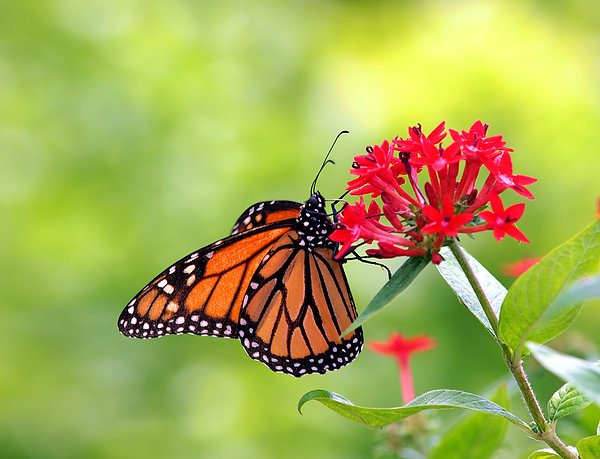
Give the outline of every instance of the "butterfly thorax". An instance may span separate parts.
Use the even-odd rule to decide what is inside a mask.
[[[334,231],[333,225],[327,213],[325,205],[325,201],[321,194],[317,192],[312,195],[302,206],[297,220],[297,232],[299,236],[298,244],[309,249],[314,248],[335,248],[335,243],[329,239],[329,235]]]

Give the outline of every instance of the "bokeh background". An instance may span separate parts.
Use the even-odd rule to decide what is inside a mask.
[[[402,403],[394,362],[365,350],[355,362],[341,371],[298,379],[274,373],[249,359],[236,341],[183,336],[144,341],[126,339],[117,332],[116,320],[123,307],[142,286],[172,261],[227,234],[240,212],[254,202],[273,199],[306,200],[312,179],[335,135],[344,128],[352,132],[339,140],[318,187],[328,198],[343,192],[353,155],[420,122],[428,131],[444,119],[454,129],[467,129],[477,118],[491,124],[490,134],[502,133],[514,150],[515,172],[539,178],[520,227],[533,242],[526,246],[509,239],[497,244],[489,234],[463,241],[468,250],[500,277],[503,263],[542,254],[584,227],[594,217],[600,159],[597,135],[600,124],[600,4],[592,0],[548,1],[350,1],[300,2],[252,1],[66,0],[23,2],[0,0],[0,316],[0,454],[4,457],[67,457],[355,458],[376,456],[382,434],[361,428],[315,404],[306,406],[302,417],[295,409],[300,395],[314,388],[329,388],[367,406],[393,406]],[[434,269],[430,267],[396,302],[365,325],[366,340],[384,340],[393,329],[410,336],[424,332],[437,339],[438,347],[413,359],[417,393],[444,387],[481,393],[506,375],[500,355],[484,329],[458,302]],[[591,354],[598,343],[599,304],[588,304],[567,336],[553,343],[557,348]],[[350,262],[346,269],[360,311],[386,279],[380,268]],[[598,412],[590,408],[562,430],[567,440],[594,433]],[[511,429],[508,444],[497,458],[523,457],[538,445]],[[531,365],[543,401],[560,383]],[[445,429],[460,413],[444,416]],[[515,411],[524,416],[517,396]]]

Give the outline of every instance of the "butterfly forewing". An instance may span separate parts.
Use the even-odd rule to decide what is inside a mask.
[[[340,335],[349,327],[357,315],[345,276],[339,262],[333,259],[333,250],[329,248],[313,248],[309,250],[299,245],[300,238],[295,231],[290,231],[276,242],[250,282],[250,288],[245,297],[238,332],[243,345],[250,357],[264,363],[273,370],[299,376],[311,373],[323,373],[340,368],[354,359],[362,349],[363,337],[360,328],[340,339]]]
[[[203,248],[183,258],[165,270],[135,296],[121,314],[118,321],[119,330],[126,336],[141,338],[151,338],[171,334],[187,333],[236,338],[238,322],[243,298],[254,273],[273,243],[291,228],[283,222],[278,222],[248,231],[243,235],[234,235]]]
[[[233,235],[261,226],[279,221],[290,219],[295,220],[298,216],[302,204],[297,202],[289,201],[271,201],[269,202],[262,202],[255,204],[244,211],[235,224],[232,231]]]

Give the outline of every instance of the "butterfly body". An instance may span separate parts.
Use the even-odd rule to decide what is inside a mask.
[[[333,258],[336,244],[328,238],[334,227],[326,212],[324,198],[315,192],[304,204],[288,201],[262,202],[248,208],[237,221],[230,236],[192,253],[170,266],[139,292],[123,311],[118,321],[119,330],[127,337],[147,338],[186,333],[239,339],[250,357],[263,363],[274,371],[300,376],[311,373],[322,373],[342,367],[354,359],[362,348],[363,336],[360,328],[340,339],[340,336],[356,317],[356,310],[341,263]]]

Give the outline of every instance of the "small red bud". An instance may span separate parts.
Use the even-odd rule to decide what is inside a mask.
[[[424,186],[424,190],[431,206],[437,207],[438,203],[438,198],[437,193],[436,193],[434,188],[430,182],[426,182]]]
[[[433,264],[438,265],[444,260],[442,256],[438,253],[440,252],[436,252],[432,254],[431,260]]]
[[[422,242],[424,238],[422,234],[420,232],[414,231],[408,231],[410,232],[405,233],[415,241],[418,242]]]
[[[475,187],[466,197],[466,198],[464,202],[467,205],[472,205],[475,200],[477,196],[478,191]]]

